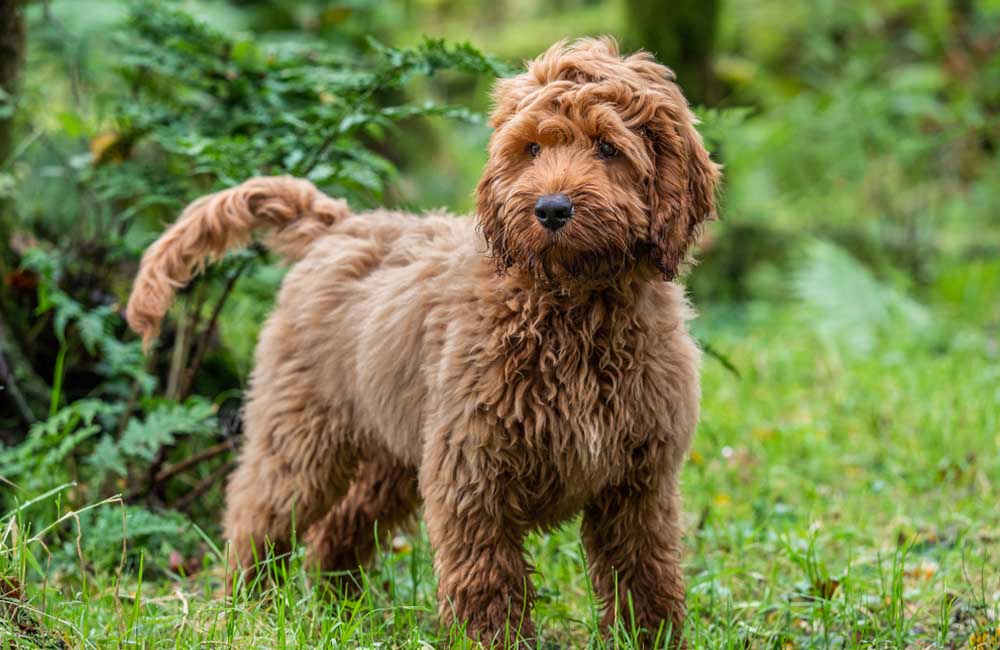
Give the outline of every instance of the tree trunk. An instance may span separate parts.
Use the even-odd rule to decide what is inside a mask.
[[[692,104],[711,104],[717,100],[718,88],[712,69],[712,58],[715,44],[721,0],[626,0],[627,20],[627,35],[625,45],[630,49],[641,48],[652,52],[660,62],[672,68],[677,76],[678,82]]]
[[[25,39],[23,14],[21,0],[0,0],[0,87],[10,103],[15,94],[17,81],[23,61]],[[8,115],[9,106],[0,103],[0,164],[5,163],[10,152],[12,143],[12,116]]]
[[[25,38],[23,14],[21,0],[0,0],[0,89],[2,96],[0,100],[0,172],[4,172],[13,148],[13,99],[16,93],[17,82],[23,61]],[[8,249],[12,207],[9,201],[0,196],[0,270],[4,269],[4,262],[9,253]]]
[[[0,417],[11,412],[22,425],[13,437],[8,436],[6,442],[12,443],[20,440],[35,417],[30,402],[44,403],[49,391],[34,372],[28,360],[17,343],[13,327],[21,310],[16,308],[9,294],[7,281],[10,271],[15,268],[18,261],[9,245],[14,223],[14,206],[11,200],[0,195]],[[22,0],[0,0],[0,105],[0,174],[10,171],[8,165],[14,146],[14,119],[13,112],[18,80],[24,60],[25,34]]]

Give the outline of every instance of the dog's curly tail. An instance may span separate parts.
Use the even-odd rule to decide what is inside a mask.
[[[202,197],[189,205],[177,221],[144,253],[129,299],[126,316],[129,326],[142,337],[145,348],[157,336],[162,319],[173,302],[176,290],[185,286],[207,261],[221,257],[227,250],[249,244],[253,230],[269,229],[266,245],[289,261],[296,261],[304,257],[311,243],[350,214],[347,202],[324,195],[309,181],[288,176],[253,178],[233,188]]]

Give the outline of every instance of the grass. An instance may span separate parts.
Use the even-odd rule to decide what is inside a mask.
[[[683,480],[688,526],[689,644],[697,648],[1000,648],[1000,451],[1000,366],[986,336],[972,328],[940,325],[942,336],[917,336],[904,328],[881,338],[873,352],[855,355],[821,339],[792,306],[745,309],[736,315],[709,307],[698,325],[699,333],[728,355],[741,372],[739,379],[710,358],[705,365],[702,423]],[[269,570],[286,574],[261,595],[228,600],[216,598],[225,570],[211,535],[190,526],[187,535],[204,538],[208,553],[190,578],[171,568],[170,549],[147,535],[122,566],[104,569],[90,554],[118,555],[122,541],[86,543],[90,530],[84,525],[76,538],[76,522],[87,519],[58,506],[65,487],[0,519],[0,575],[17,579],[0,608],[0,648],[68,647],[233,648],[409,648],[467,647],[460,631],[438,627],[430,551],[422,531],[397,538],[365,579],[365,588],[358,598],[335,598],[301,570],[301,552]],[[587,581],[576,521],[529,542],[540,596],[534,614],[544,648],[632,648],[624,633],[606,641],[596,633],[598,610]],[[51,513],[52,529],[31,533],[28,515],[39,508]],[[90,510],[121,510],[120,504],[103,502]],[[50,543],[61,529],[62,542]]]

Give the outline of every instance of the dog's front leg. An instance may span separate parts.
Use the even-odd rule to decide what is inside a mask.
[[[464,464],[467,456],[456,450],[436,450],[424,464],[421,479],[421,487],[425,501],[425,514],[438,582],[439,611],[443,625],[465,626],[466,635],[488,647],[517,647],[534,639],[534,628],[529,617],[535,591],[529,577],[530,568],[524,556],[522,531],[504,520],[505,497],[501,486]]]
[[[643,647],[663,647],[669,637],[669,647],[683,647],[682,630],[686,611],[684,579],[680,563],[681,545],[680,501],[674,477],[662,477],[656,484],[641,488],[633,486],[606,488],[585,510],[582,526],[582,535],[595,591],[605,606],[602,628],[608,629],[618,619],[628,629],[635,625],[634,634],[641,636]]]

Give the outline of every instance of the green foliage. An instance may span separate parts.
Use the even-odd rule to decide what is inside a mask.
[[[839,248],[827,242],[813,241],[806,248],[801,265],[794,277],[794,288],[799,298],[810,310],[808,320],[828,343],[842,345],[854,353],[867,354],[873,352],[879,337],[902,331],[912,332],[928,325],[930,316],[925,309],[892,287],[880,282],[856,260]]]
[[[50,418],[31,427],[21,444],[0,450],[0,476],[16,488],[0,496],[0,502],[8,506],[57,485],[79,482],[69,497],[73,505],[127,491],[130,498],[158,504],[178,498],[206,474],[224,467],[224,456],[171,477],[166,485],[151,484],[147,473],[234,433],[229,420],[219,423],[216,405],[239,395],[240,378],[230,367],[245,368],[255,329],[243,336],[237,357],[217,344],[218,319],[240,277],[249,285],[234,305],[257,295],[266,307],[281,276],[256,250],[232,253],[182,299],[178,323],[165,329],[163,355],[145,359],[138,341],[127,336],[121,310],[125,288],[144,246],[183,204],[197,196],[256,174],[288,173],[308,177],[326,191],[362,205],[383,201],[386,184],[395,174],[394,162],[379,142],[403,124],[428,115],[476,123],[480,115],[461,106],[409,97],[413,85],[440,74],[497,75],[508,68],[467,44],[451,45],[440,39],[426,39],[412,48],[387,47],[371,39],[364,50],[314,42],[271,42],[213,27],[168,3],[129,3],[109,42],[113,87],[90,98],[77,94],[44,128],[47,151],[26,142],[19,154],[61,182],[61,197],[15,167],[14,196],[21,220],[20,271],[27,289],[0,297],[24,311],[26,320],[12,322],[30,352],[27,359],[51,378]],[[28,87],[21,104],[24,115],[48,102],[55,91]],[[54,56],[71,57],[62,43]],[[195,383],[207,374],[207,388]]]
[[[535,55],[560,36],[629,32],[620,2],[286,2],[52,2],[27,3],[31,49],[18,98],[0,97],[0,116],[14,114],[14,148],[0,164],[0,200],[12,199],[16,221],[1,224],[0,259],[0,350],[42,422],[14,412],[0,391],[0,588],[15,576],[24,593],[0,602],[0,643],[100,645],[271,647],[463,647],[461,630],[437,627],[430,549],[419,530],[386,549],[357,597],[328,599],[303,567],[301,551],[267,569],[288,575],[252,598],[216,599],[225,563],[215,546],[221,487],[239,439],[238,407],[257,332],[284,273],[256,249],[229,255],[182,295],[150,357],[126,331],[121,312],[139,254],[190,199],[259,173],[302,174],[355,205],[470,206],[489,132],[480,119],[491,78],[511,69],[460,40],[516,60]],[[995,217],[1000,198],[1000,64],[996,2],[724,0],[712,66],[720,102],[698,109],[706,141],[725,171],[721,220],[709,226],[689,285],[700,313],[695,332],[717,356],[705,360],[702,423],[683,480],[688,525],[689,646],[743,648],[959,647],[989,637],[997,619],[998,382],[996,329],[1000,322],[1000,232]],[[540,593],[536,616],[543,646],[605,648],[575,524],[529,541]],[[634,645],[617,629],[618,648]],[[193,466],[185,460],[218,449]],[[713,359],[730,360],[738,376]]]
[[[977,4],[933,2],[924,7],[897,1],[793,3],[732,1],[724,9],[716,71],[730,89],[724,108],[705,111],[705,126],[716,155],[726,166],[722,221],[714,226],[693,282],[696,297],[723,299],[752,295],[774,300],[786,294],[787,283],[774,280],[796,263],[783,253],[817,237],[839,244],[889,282],[918,295],[923,302],[936,302],[935,278],[968,259],[987,259],[1000,253],[1000,230],[996,226],[998,146],[996,99],[1000,94],[1000,60],[989,36],[1000,24],[997,8]],[[744,238],[751,228],[757,236],[749,242]]]
[[[155,388],[155,379],[146,372],[139,341],[123,341],[117,334],[122,324],[117,311],[105,303],[88,309],[59,286],[64,274],[61,258],[53,251],[36,248],[27,250],[22,260],[23,267],[34,271],[38,278],[36,315],[41,315],[52,311],[53,319],[52,329],[60,345],[67,346],[66,331],[69,325],[75,326],[75,332],[87,353],[100,359],[95,369],[111,382],[128,379],[140,386],[145,394],[149,394]]]
[[[146,575],[170,571],[168,564],[171,553],[178,553],[183,557],[190,557],[200,549],[201,541],[190,520],[181,513],[174,511],[153,512],[143,507],[114,504],[86,511],[80,515],[78,525],[86,534],[81,536],[79,553],[92,565],[94,570],[103,574],[112,574],[123,564],[132,569],[138,566],[142,555],[146,558]],[[60,550],[62,558],[73,558],[77,555],[76,540],[66,540]]]
[[[73,403],[59,411],[45,421],[32,427],[25,441],[20,445],[0,450],[0,476],[13,483],[25,494],[32,495],[68,480],[66,460],[86,441],[92,438],[102,430],[101,420],[108,421],[120,415],[123,409],[121,404],[94,399],[84,399]]]
[[[253,39],[238,39],[200,23],[184,13],[160,5],[140,6],[131,13],[129,31],[119,41],[123,56],[120,69],[131,90],[129,100],[119,105],[117,146],[124,147],[140,137],[160,148],[167,158],[160,163],[183,173],[170,180],[198,185],[177,188],[189,195],[207,186],[230,186],[252,175],[282,173],[306,177],[333,194],[368,203],[380,200],[394,165],[363,142],[368,138],[380,138],[400,120],[432,114],[475,121],[478,116],[463,108],[429,102],[385,105],[385,100],[414,78],[434,75],[446,69],[479,74],[497,74],[505,68],[468,45],[450,46],[440,40],[427,40],[414,49],[393,49],[372,42],[371,54],[361,57],[292,44],[262,47]]]
[[[151,409],[144,421],[134,416],[117,439],[109,433],[102,436],[91,454],[85,460],[94,471],[93,480],[99,483],[109,472],[124,477],[129,475],[129,462],[143,467],[153,461],[160,449],[174,446],[181,435],[207,436],[217,431],[214,405],[201,398],[191,398],[182,404],[166,401]]]

